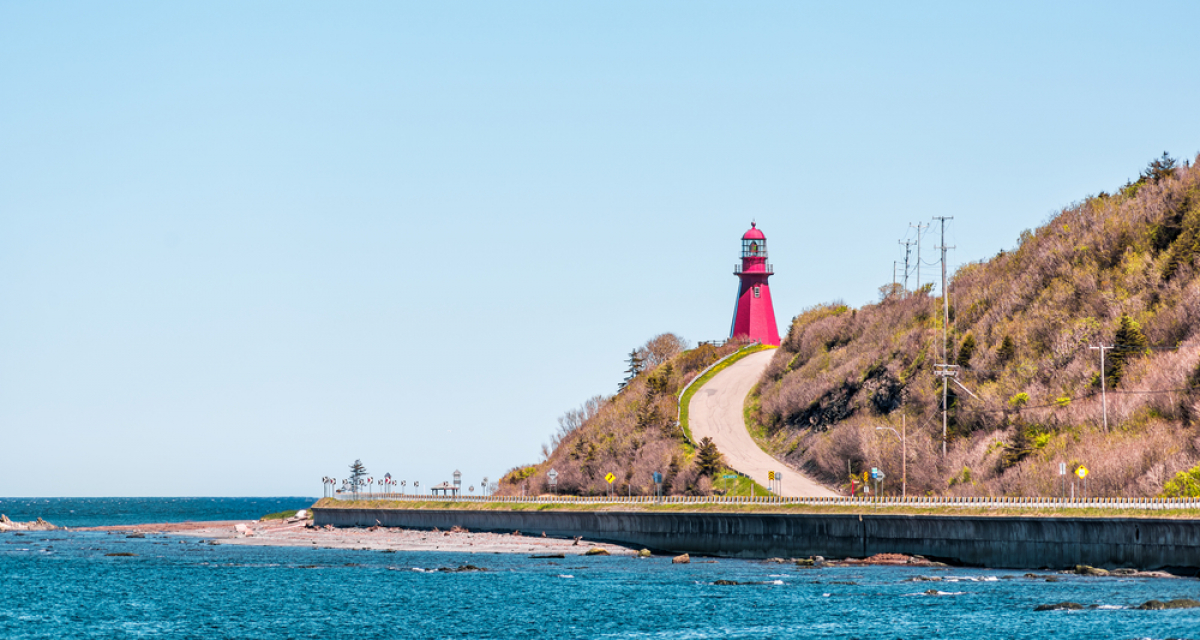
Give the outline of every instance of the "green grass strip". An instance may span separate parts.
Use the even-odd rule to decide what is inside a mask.
[[[630,504],[608,503],[533,503],[372,500],[351,501],[330,499],[321,499],[313,508],[350,509],[368,509],[496,511],[602,511],[635,512],[822,514],[879,515],[915,515],[957,517],[967,516],[1014,517],[1158,518],[1195,520],[1200,516],[1196,509],[1113,509],[1089,507],[1071,508],[1034,507],[1030,508],[1000,508],[974,507],[968,504],[957,506],[921,507],[914,505],[881,505],[877,507],[866,505],[816,505],[760,503],[748,504],[698,503]]]

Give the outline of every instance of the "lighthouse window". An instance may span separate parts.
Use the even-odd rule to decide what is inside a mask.
[[[753,291],[755,299],[760,297],[760,290],[759,286],[754,286]]]
[[[761,239],[742,239],[742,257],[758,257],[767,258],[767,249],[765,240]]]

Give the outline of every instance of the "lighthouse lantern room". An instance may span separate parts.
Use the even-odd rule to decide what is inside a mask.
[[[757,340],[764,344],[778,346],[780,342],[769,288],[768,279],[773,273],[773,267],[767,261],[768,254],[765,236],[752,221],[751,229],[742,236],[741,264],[735,266],[734,275],[739,277],[739,288],[730,337]]]

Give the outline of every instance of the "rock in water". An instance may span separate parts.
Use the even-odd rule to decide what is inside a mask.
[[[24,531],[51,531],[59,528],[38,517],[35,521],[25,522],[15,522],[11,520],[4,514],[0,514],[0,531],[7,531],[11,530]]]
[[[600,547],[592,547],[582,555],[589,556],[606,556],[610,555],[608,551]]]
[[[1084,606],[1078,603],[1067,601],[1057,603],[1036,606],[1034,610],[1038,612],[1043,611],[1072,610],[1080,610],[1084,609]]]
[[[1181,599],[1176,599],[1165,602],[1157,600],[1151,600],[1140,605],[1135,609],[1144,610],[1187,609],[1200,608],[1200,602],[1192,599],[1185,598]]]
[[[672,559],[672,564],[686,564],[690,563],[690,557],[687,553],[677,556]]]
[[[650,557],[652,554],[650,550],[644,548],[638,551],[637,557],[642,558]]]
[[[1076,565],[1073,572],[1079,575],[1102,576],[1109,576],[1109,571],[1085,565]]]

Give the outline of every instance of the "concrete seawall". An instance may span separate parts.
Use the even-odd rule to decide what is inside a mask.
[[[671,552],[730,557],[801,557],[820,555],[832,558],[861,558],[880,553],[899,553],[925,556],[958,564],[1004,568],[1065,568],[1080,564],[1109,568],[1164,569],[1200,568],[1200,521],[1132,518],[957,517],[892,515],[659,513],[627,511],[548,511],[359,509],[319,508],[314,509],[315,524],[342,527],[376,525],[426,529],[462,526],[474,531],[512,532],[559,537],[582,536],[589,539]]]

